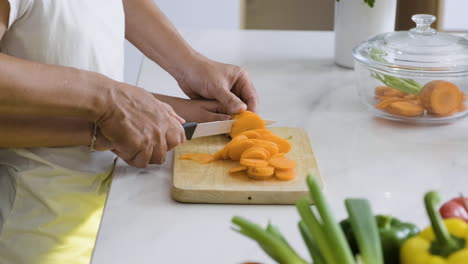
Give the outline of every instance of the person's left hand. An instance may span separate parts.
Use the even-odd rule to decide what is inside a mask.
[[[164,102],[168,104],[173,108],[175,112],[187,122],[196,122],[200,123],[207,122],[228,120],[231,119],[231,115],[222,114],[222,107],[220,103],[215,100],[199,100],[193,99],[193,100],[163,95],[157,94],[153,94],[157,99]]]
[[[235,114],[247,110],[256,112],[257,108],[258,98],[254,87],[246,71],[240,67],[233,65],[220,63],[199,55],[184,68],[188,69],[180,76],[175,76],[180,87],[187,96],[193,99],[203,98],[216,100],[221,104],[223,113],[230,114]]]

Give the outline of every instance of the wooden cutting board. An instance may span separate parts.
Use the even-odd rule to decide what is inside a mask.
[[[228,161],[217,161],[207,164],[199,164],[189,160],[181,160],[180,156],[190,153],[208,153],[213,154],[225,146],[229,139],[224,135],[205,137],[193,139],[177,147],[174,152],[173,182],[172,191],[173,199],[180,202],[199,203],[258,204],[294,204],[299,197],[308,196],[308,191],[305,180],[308,171],[314,173],[323,182],[320,175],[307,133],[304,129],[298,128],[274,127],[269,129],[279,136],[288,139],[292,144],[292,150],[285,156],[297,162],[296,173],[296,179],[289,181],[280,181],[275,178],[264,181],[258,181],[250,179],[242,172],[231,174],[227,171],[233,167],[238,166],[238,162]]]

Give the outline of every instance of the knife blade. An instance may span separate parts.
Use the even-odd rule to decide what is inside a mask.
[[[220,121],[201,123],[191,122],[183,124],[183,128],[184,128],[187,140],[195,138],[214,135],[225,134],[230,132],[233,124],[234,124],[235,120],[227,120],[225,121]],[[269,120],[264,120],[266,126],[274,123],[277,121]]]

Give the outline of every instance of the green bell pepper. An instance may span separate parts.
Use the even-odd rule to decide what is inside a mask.
[[[377,223],[381,241],[385,264],[399,264],[399,250],[404,241],[405,241],[409,238],[418,234],[419,230],[417,226],[411,223],[403,222],[390,216],[384,215],[377,215],[375,216]],[[344,232],[352,251],[355,255],[359,253],[358,247],[349,219],[344,219],[340,224]]]

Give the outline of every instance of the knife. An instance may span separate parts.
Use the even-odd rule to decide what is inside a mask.
[[[185,132],[186,138],[188,140],[195,138],[214,135],[225,134],[230,132],[231,128],[235,121],[236,120],[228,120],[226,121],[220,121],[201,123],[191,122],[183,124]],[[266,126],[274,123],[277,121],[269,120],[264,120]]]

